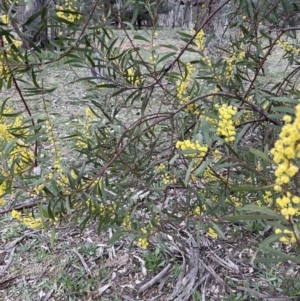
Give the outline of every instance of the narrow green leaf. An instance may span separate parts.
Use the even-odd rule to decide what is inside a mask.
[[[234,147],[235,151],[238,144],[242,138],[249,128],[249,127],[253,126],[250,124],[246,124],[238,134],[236,137],[235,141],[234,142],[233,149]]]
[[[54,246],[55,240],[55,229],[54,226],[51,232],[50,241],[51,248],[55,247]]]
[[[211,221],[209,221],[209,223],[217,233],[222,239],[227,240],[227,239],[224,234],[221,230],[218,225]]]
[[[136,40],[140,40],[144,41],[148,43],[150,43],[150,41],[146,38],[143,36],[139,35],[135,35],[133,38]]]
[[[270,215],[264,214],[251,214],[247,215],[243,215],[229,216],[224,216],[220,218],[219,217],[219,221],[232,221],[232,222],[248,220],[265,220],[270,219]]]
[[[274,242],[280,240],[278,239],[284,235],[280,234],[274,234],[272,235],[271,235],[265,239],[259,244],[259,248],[257,249],[262,249],[263,251],[266,247],[267,246]]]
[[[245,211],[260,212],[268,215],[277,219],[281,219],[286,220],[283,217],[276,212],[270,209],[271,208],[263,207],[265,206],[260,207],[254,204],[250,204],[239,208],[236,208],[236,210],[241,211]]]
[[[178,154],[175,154],[171,160],[169,161],[169,165],[173,165],[180,155],[181,154],[176,153]]]
[[[191,173],[194,165],[194,160],[192,160],[189,165],[188,169],[186,173],[185,179],[184,183],[186,187],[188,183],[189,182]]]
[[[250,146],[249,151],[255,155],[259,156],[259,157],[268,162],[272,164],[274,163],[268,156],[268,155],[261,151],[253,148],[251,147]]]
[[[195,176],[197,176],[203,172],[206,168],[213,160],[214,159],[208,159],[204,161],[203,161],[201,165],[198,167],[194,173]]]

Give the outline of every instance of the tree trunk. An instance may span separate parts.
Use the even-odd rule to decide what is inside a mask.
[[[31,22],[23,27],[23,33],[24,37],[28,42],[30,46],[32,43],[41,48],[47,45],[49,41],[47,29],[47,24],[46,17],[45,14],[42,20],[40,15]],[[41,10],[45,6],[47,6],[53,1],[49,0],[27,0],[26,2],[25,9],[23,13],[21,13],[22,23],[26,22],[30,17]],[[22,45],[25,46],[27,45]]]
[[[174,10],[173,8],[173,19],[172,28],[175,28],[176,26],[177,23],[178,25],[178,19],[180,7],[180,1],[178,1],[176,6]]]

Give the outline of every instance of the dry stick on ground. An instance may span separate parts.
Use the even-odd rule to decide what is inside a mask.
[[[85,261],[82,255],[75,249],[71,250],[78,256],[86,272],[91,276],[92,276],[92,274]]]
[[[188,245],[183,247],[188,250],[189,264],[188,263],[189,268],[188,271],[182,267],[176,286],[174,290],[167,300],[178,301],[185,301],[189,300],[193,292],[198,286],[197,280],[199,273],[199,268],[198,259],[200,256],[200,251],[199,246],[194,239],[188,232],[184,231],[189,238],[188,239],[182,238],[186,241]],[[179,282],[180,278],[182,280]]]
[[[275,295],[274,297],[272,296],[260,293],[257,291],[253,289],[245,287],[239,286],[237,286],[236,289],[244,291],[249,293],[259,298],[261,298],[265,300],[274,301],[280,301],[293,300],[293,298],[280,296],[276,297]]]
[[[6,264],[2,270],[0,270],[0,278],[3,274],[4,276],[4,274],[11,264],[12,262],[13,257],[16,247],[13,247],[11,251],[10,256]]]
[[[43,297],[42,297],[40,301],[48,301],[53,293],[54,291],[54,289],[52,289]]]
[[[16,246],[16,244],[23,240],[26,236],[30,236],[32,234],[39,232],[39,230],[34,230],[36,231],[32,231],[23,235],[22,237],[18,238],[13,241],[8,243],[8,244],[4,249],[4,251],[6,251]]]
[[[169,263],[162,271],[155,276],[148,282],[141,286],[141,287],[138,292],[138,294],[142,293],[143,292],[151,287],[161,279],[165,276],[172,267],[172,264]]]

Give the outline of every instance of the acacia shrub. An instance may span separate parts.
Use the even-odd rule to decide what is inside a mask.
[[[255,4],[243,1],[223,1],[203,22],[197,31],[177,33],[184,45],[181,49],[175,45],[156,45],[155,36],[162,34],[156,27],[142,35],[123,28],[125,38],[121,38],[107,28],[108,18],[99,26],[92,26],[97,2],[89,14],[71,21],[63,18],[64,10],[58,10],[62,40],[68,35],[69,48],[53,60],[46,60],[34,51],[24,52],[14,44],[13,39],[19,39],[6,20],[3,24],[2,39],[2,89],[15,87],[23,104],[22,125],[14,126],[16,115],[6,113],[9,108],[7,100],[2,106],[1,126],[12,135],[1,141],[2,164],[1,169],[1,182],[3,194],[14,191],[17,199],[23,194],[36,197],[39,205],[40,225],[66,218],[77,220],[83,230],[89,220],[97,218],[99,231],[111,228],[115,231],[112,242],[125,234],[130,235],[142,248],[147,248],[151,236],[166,232],[173,233],[175,225],[194,224],[212,238],[223,237],[222,223],[226,221],[262,220],[273,227],[274,233],[261,244],[261,249],[277,239],[285,243],[299,243],[297,220],[299,209],[298,173],[299,139],[297,132],[299,115],[297,78],[299,69],[292,66],[299,64],[299,49],[296,36],[298,27],[286,27],[279,17],[282,11],[288,16],[298,15],[298,7],[283,0],[275,4],[271,1],[260,1]],[[52,92],[37,75],[41,70],[62,59],[74,68],[95,68],[95,51],[105,70],[99,84],[90,84],[85,99],[89,101],[89,106],[69,137],[73,142],[73,151],[78,157],[77,163],[70,164],[57,145],[58,138],[46,106],[45,95]],[[203,29],[206,23],[213,20],[215,13],[227,6],[231,9],[226,30],[229,47],[213,43],[220,55],[210,55],[207,49],[215,34],[207,35]],[[45,104],[43,118],[37,117],[27,98],[37,94]],[[33,149],[31,156],[14,157],[21,142],[22,150]],[[280,65],[286,69],[284,75],[273,70],[276,56],[281,58]],[[46,158],[41,149],[46,140],[53,148]],[[13,18],[6,9],[7,14],[1,20]],[[266,71],[266,77],[259,76],[262,69]],[[46,169],[50,161],[53,169]],[[24,82],[25,75],[31,79]],[[270,26],[277,29],[269,32]],[[90,77],[79,80],[89,81]]]

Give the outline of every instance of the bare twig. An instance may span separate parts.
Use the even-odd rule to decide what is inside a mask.
[[[35,207],[36,205],[40,204],[40,201],[35,200],[33,201],[26,203],[18,205],[14,207],[5,209],[0,211],[0,215],[3,214],[5,214],[11,212],[13,210],[21,210]]]
[[[52,289],[43,297],[42,297],[40,301],[48,301],[53,293],[54,291],[54,289]]]
[[[253,289],[247,287],[237,286],[236,289],[237,289],[248,292],[253,295],[259,298],[261,298],[265,300],[276,301],[281,301],[292,300],[293,298],[278,296],[279,297],[274,296],[274,297],[272,296],[260,293]]]
[[[162,271],[155,276],[148,282],[141,286],[141,287],[138,292],[138,294],[142,293],[143,292],[151,287],[166,275],[172,267],[172,264],[169,263]]]
[[[83,257],[76,249],[71,250],[78,256],[86,272],[90,275],[92,275],[92,274]]]
[[[13,247],[11,251],[10,256],[6,264],[2,270],[1,268],[0,274],[0,278],[3,274],[4,276],[4,274],[11,264],[12,262],[13,257],[16,247]]]

